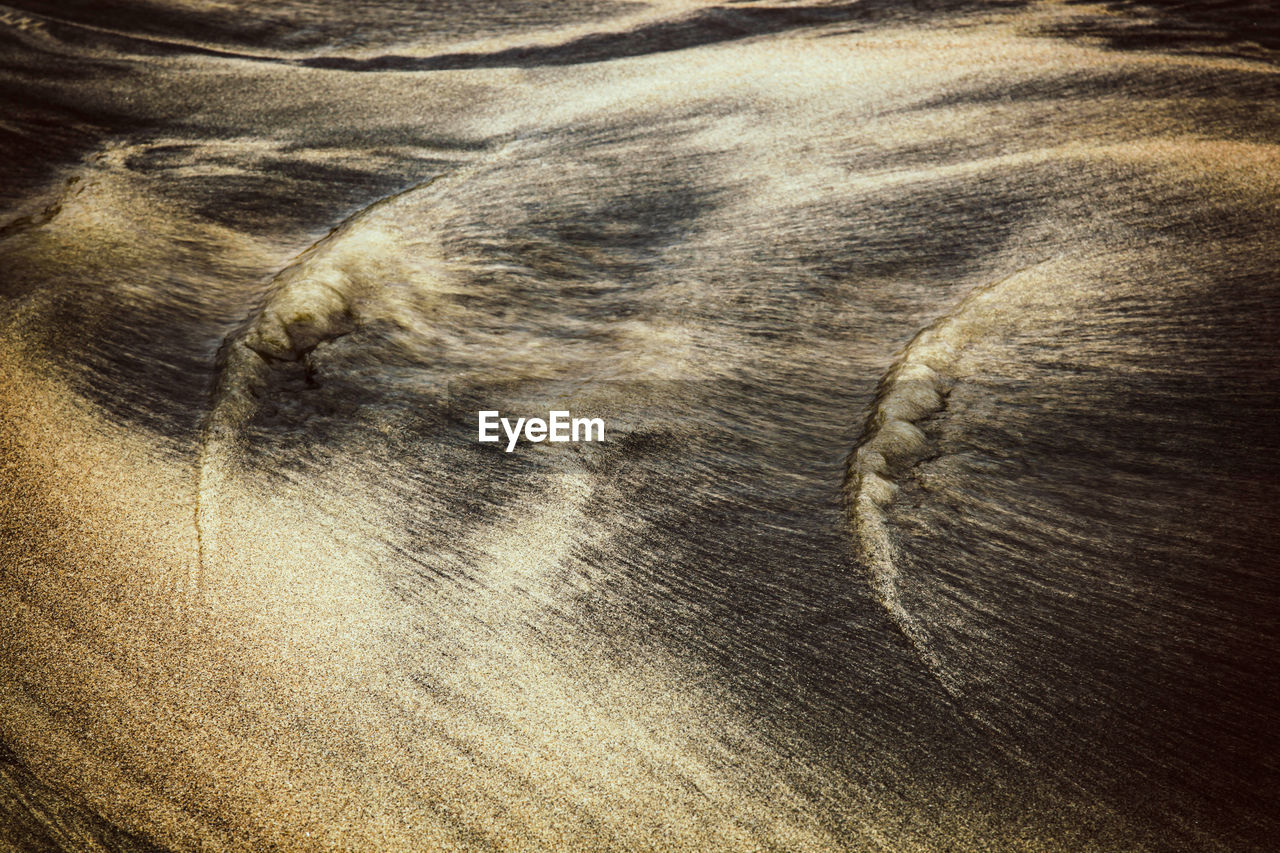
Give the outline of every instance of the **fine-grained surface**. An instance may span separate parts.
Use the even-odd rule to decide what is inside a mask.
[[[0,850],[1268,850],[1279,836],[1280,398],[1280,92],[1273,3],[923,2],[280,2],[9,2],[0,6]],[[603,443],[478,443],[478,411],[528,418],[559,409],[605,421]]]

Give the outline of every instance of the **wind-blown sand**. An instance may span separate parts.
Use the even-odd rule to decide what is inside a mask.
[[[15,850],[1265,850],[1280,831],[1276,756],[1280,371],[1279,94],[1271,9],[1033,3],[530,3],[241,6],[156,2],[7,4],[0,17],[0,846]],[[476,441],[477,411],[541,417],[554,408],[605,420],[606,442],[506,446]]]

